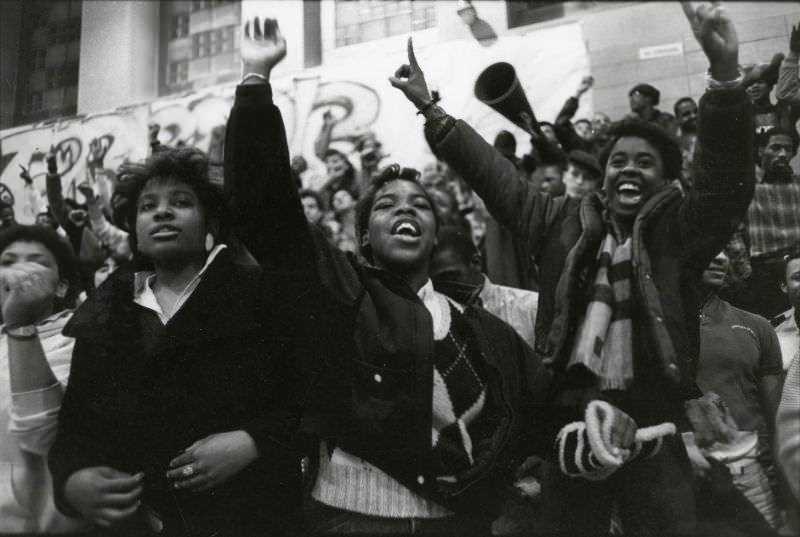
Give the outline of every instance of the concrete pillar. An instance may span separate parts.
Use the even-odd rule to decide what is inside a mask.
[[[13,0],[0,3],[0,17],[3,21],[0,36],[0,130],[13,126],[16,105],[16,97],[18,85],[17,75],[18,71],[19,41],[19,35],[21,23],[21,0]]]
[[[158,96],[159,58],[159,2],[145,0],[133,1],[94,0],[83,2],[81,33],[78,101],[77,112],[83,114],[110,110],[118,107],[152,100]]]

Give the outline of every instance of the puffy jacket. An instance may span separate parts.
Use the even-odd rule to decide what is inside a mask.
[[[640,210],[632,227],[635,313],[634,349],[640,349],[642,368],[635,363],[638,394],[649,403],[637,406],[637,395],[619,405],[645,422],[654,423],[682,414],[680,401],[699,394],[694,383],[699,347],[698,315],[702,298],[701,273],[726,242],[745,213],[754,193],[753,110],[742,89],[708,91],[700,101],[698,144],[694,166],[694,189],[685,197],[677,187],[669,186],[652,196]],[[598,249],[606,233],[603,193],[591,194],[581,199],[554,198],[536,191],[530,183],[521,178],[515,168],[463,121],[445,116],[426,123],[426,136],[435,154],[446,162],[474,188],[494,217],[520,239],[540,267],[539,305],[536,323],[536,355],[554,368],[564,391],[574,386],[584,399],[596,396],[583,390],[592,384],[591,380],[565,372],[580,317],[585,313],[593,280]]]

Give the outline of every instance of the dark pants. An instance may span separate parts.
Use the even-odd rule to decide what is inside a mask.
[[[653,536],[693,536],[696,532],[695,496],[692,470],[682,443],[676,438],[668,438],[660,451],[654,458],[631,461],[605,480],[591,481],[581,478],[571,478],[562,473],[556,464],[548,462],[544,470],[542,499],[544,514],[548,527],[557,528],[557,534],[572,537],[595,537],[607,534],[610,526],[612,504],[616,501],[619,515],[626,537]]]
[[[309,535],[317,537],[357,536],[362,537],[404,537],[411,536],[434,537],[491,537],[491,521],[482,518],[457,516],[441,519],[405,518],[389,518],[366,515],[334,508],[313,500],[308,499],[307,520],[309,527]]]

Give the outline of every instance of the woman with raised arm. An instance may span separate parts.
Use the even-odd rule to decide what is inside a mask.
[[[553,441],[542,411],[549,387],[549,374],[511,327],[479,308],[457,304],[434,290],[429,275],[430,259],[439,223],[432,199],[419,181],[419,172],[393,164],[377,174],[357,204],[356,232],[361,258],[338,251],[306,222],[291,176],[286,137],[280,113],[272,102],[269,75],[271,59],[286,47],[274,21],[254,22],[252,34],[248,29],[242,51],[246,75],[238,89],[227,127],[225,181],[237,234],[261,265],[276,264],[293,273],[305,292],[292,291],[313,329],[315,347],[309,373],[311,387],[300,430],[317,441],[318,471],[312,476],[308,523],[311,535],[440,535],[487,536],[518,461]],[[631,446],[634,430],[628,417],[611,408],[604,421],[614,433],[604,438],[609,448]]]
[[[0,304],[4,323],[0,337],[0,472],[0,534],[66,533],[90,528],[86,521],[70,519],[58,513],[54,505],[47,467],[47,455],[54,439],[64,388],[68,380],[74,340],[60,333],[71,316],[77,289],[77,267],[69,246],[51,227],[18,225],[0,233]]]
[[[194,147],[158,151],[142,163],[123,166],[117,193],[127,204],[122,208],[134,257],[133,268],[121,267],[82,305],[63,332],[76,338],[72,375],[64,400],[56,441],[49,456],[57,505],[65,514],[84,517],[100,526],[146,533],[153,531],[172,536],[213,536],[298,535],[301,504],[300,459],[289,444],[297,424],[304,389],[302,378],[295,374],[297,336],[272,293],[281,286],[277,278],[254,266],[235,265],[225,239],[228,220],[221,189],[210,181],[208,156]]]

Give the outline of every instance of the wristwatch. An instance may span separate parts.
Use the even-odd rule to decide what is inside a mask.
[[[3,331],[8,337],[19,340],[29,340],[34,339],[39,335],[35,325],[24,325],[22,326],[4,328]]]

